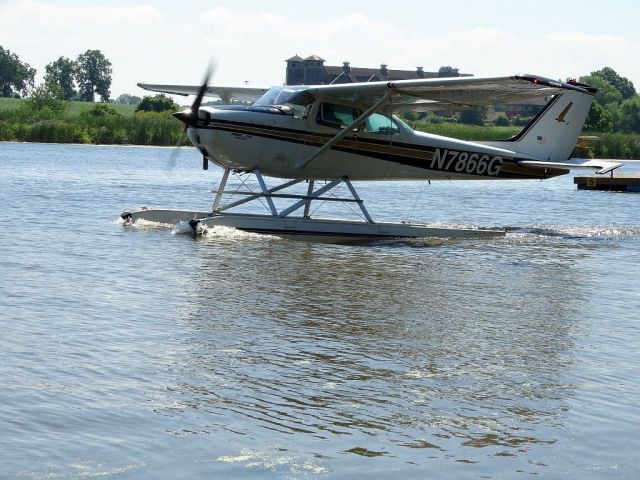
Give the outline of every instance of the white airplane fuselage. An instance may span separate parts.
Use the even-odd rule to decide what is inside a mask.
[[[269,106],[252,106],[200,107],[198,125],[187,129],[192,142],[208,159],[225,168],[243,171],[258,169],[265,175],[279,178],[320,180],[347,177],[353,180],[453,180],[523,178],[545,178],[566,173],[560,169],[541,170],[519,166],[515,161],[530,158],[507,149],[415,131],[397,118],[379,115],[377,121],[387,121],[390,126],[375,130],[363,125],[349,134],[330,149],[301,168],[301,164],[340,131],[340,127],[326,124],[319,113],[321,102],[317,101],[296,116],[292,109]]]
[[[447,180],[542,179],[569,173],[570,168],[596,168],[598,173],[606,173],[620,166],[617,162],[570,158],[596,92],[595,88],[573,81],[563,82],[532,75],[474,78],[445,78],[371,82],[332,85],[257,87],[223,87],[208,84],[210,71],[200,86],[140,84],[143,88],[159,92],[196,96],[190,108],[172,114],[185,125],[190,139],[203,155],[205,169],[210,161],[224,168],[210,211],[141,208],[121,213],[126,223],[144,220],[165,223],[187,222],[195,231],[222,226],[279,236],[342,242],[409,237],[478,238],[504,236],[504,230],[433,228],[428,226],[374,222],[351,180]],[[384,113],[391,111],[444,111],[518,101],[528,98],[546,98],[548,102],[519,134],[509,139],[471,142],[415,131],[399,119]],[[312,204],[327,201],[348,202],[360,210],[363,221],[312,218]],[[204,96],[230,96],[251,95],[252,105],[202,106]],[[242,187],[249,173],[256,177],[260,189],[225,190],[230,173],[240,174]],[[269,216],[229,211],[258,201],[269,210]],[[262,175],[289,179],[269,188]],[[307,189],[303,196],[296,186],[305,181]],[[346,184],[345,194],[337,196],[335,191]],[[319,186],[314,180],[326,180]]]

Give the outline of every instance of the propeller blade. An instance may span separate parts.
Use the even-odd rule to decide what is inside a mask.
[[[177,118],[184,123],[184,133],[187,132],[188,127],[197,127],[199,111],[204,96],[205,96],[209,82],[215,71],[215,62],[212,58],[208,65],[201,85],[191,107],[182,111],[173,113],[173,116]],[[182,138],[180,138],[170,156],[167,166],[169,170],[173,170],[176,164],[176,160],[182,144]],[[203,170],[208,170],[208,159],[203,155],[203,162],[202,166]]]
[[[177,159],[179,155],[182,148],[184,137],[187,131],[188,126],[186,123],[182,131],[182,135],[178,137],[178,139],[169,156],[166,163],[166,170],[171,171],[175,169],[177,163]]]
[[[179,112],[173,113],[173,116],[177,118],[188,126],[194,127],[197,126],[198,116],[198,112],[204,96],[207,91],[207,88],[209,81],[215,71],[213,59],[208,66],[202,83],[194,100],[190,108],[184,110]]]
[[[191,107],[191,111],[197,122],[197,115],[205,93],[206,93],[208,84],[210,79],[213,74],[214,70],[214,66],[213,61],[210,61],[205,74],[202,84],[194,101]]]
[[[177,162],[177,158],[180,153],[182,144],[182,137],[179,138],[172,150],[166,164],[166,168],[168,171],[172,171],[175,169]]]

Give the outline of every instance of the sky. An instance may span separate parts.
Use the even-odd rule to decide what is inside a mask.
[[[37,69],[36,83],[41,82],[45,65],[62,56],[73,58],[89,49],[100,49],[113,64],[112,97],[127,93],[141,96],[146,93],[135,85],[139,82],[199,85],[210,59],[215,59],[216,69],[212,84],[234,84],[275,85],[284,83],[285,59],[297,54],[303,57],[316,54],[325,59],[327,65],[339,65],[348,60],[355,67],[376,67],[385,62],[392,69],[413,69],[420,65],[427,71],[437,71],[440,66],[449,65],[477,76],[497,76],[528,73],[559,79],[575,78],[609,65],[640,89],[640,3],[632,0],[537,2],[490,0],[421,1],[299,0],[189,0],[181,2],[164,0],[48,0],[0,0],[0,45]]]

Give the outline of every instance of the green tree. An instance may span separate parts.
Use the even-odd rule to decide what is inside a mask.
[[[621,130],[628,133],[640,133],[640,96],[637,95],[624,101],[621,106],[620,111],[620,117],[619,121]]]
[[[494,122],[496,126],[510,126],[510,121],[508,117],[503,113],[499,113],[496,117]]]
[[[460,112],[459,119],[460,122],[466,124],[483,125],[484,121],[486,117],[486,107],[475,107],[470,109],[464,110]]]
[[[632,82],[625,77],[620,76],[616,71],[609,67],[605,67],[597,71],[591,72],[591,76],[597,76],[602,78],[609,82],[613,87],[617,89],[625,100],[630,98],[637,94]]]
[[[33,87],[36,70],[26,63],[22,62],[16,54],[9,51],[0,46],[0,94],[4,97],[10,97],[19,93],[25,96]]]
[[[75,63],[67,57],[62,56],[50,63],[45,67],[46,73],[44,80],[47,85],[51,87],[56,87],[60,90],[62,99],[69,100],[73,98],[77,93],[74,87]]]
[[[597,102],[594,102],[591,107],[584,125],[584,130],[599,132],[611,132],[613,124],[612,119],[612,113]]]
[[[170,110],[176,110],[180,108],[174,101],[163,94],[159,94],[154,96],[145,96],[142,100],[137,106],[136,111],[149,111],[160,112]]]
[[[597,88],[598,90],[595,96],[595,101],[602,106],[608,106],[612,104],[618,105],[623,101],[623,97],[619,90],[614,87],[609,81],[597,75],[586,76],[580,77],[579,81]]]
[[[108,105],[104,104],[100,104],[93,106],[90,110],[86,111],[86,115],[89,115],[93,117],[102,117],[117,116],[121,115],[112,107]]]
[[[132,105],[136,105],[142,100],[141,97],[125,93],[118,96],[116,100],[116,103],[127,104]]]
[[[60,100],[62,94],[58,86],[43,84],[33,89],[30,96],[26,99],[26,104],[29,110],[33,112],[40,112],[47,111],[56,114],[61,114],[67,109],[68,103]]]
[[[84,53],[79,55],[75,63],[76,67],[75,76],[79,89],[80,96],[83,101],[93,102],[96,94],[98,94],[103,102],[108,101],[110,96],[110,89],[112,78],[112,64],[103,54],[100,50],[88,50]]]
[[[585,130],[601,132],[608,132],[613,130],[613,127],[619,125],[620,112],[619,111],[620,105],[623,101],[623,97],[619,90],[612,85],[609,81],[597,75],[586,76],[580,77],[580,82],[596,87],[598,89],[584,125]]]

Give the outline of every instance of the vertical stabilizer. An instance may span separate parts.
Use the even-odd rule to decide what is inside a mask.
[[[516,137],[503,141],[481,142],[494,146],[514,151],[524,156],[542,160],[561,162],[567,160],[575,147],[593,100],[593,94],[586,90],[580,91],[576,89],[567,91],[553,97],[540,113]]]

